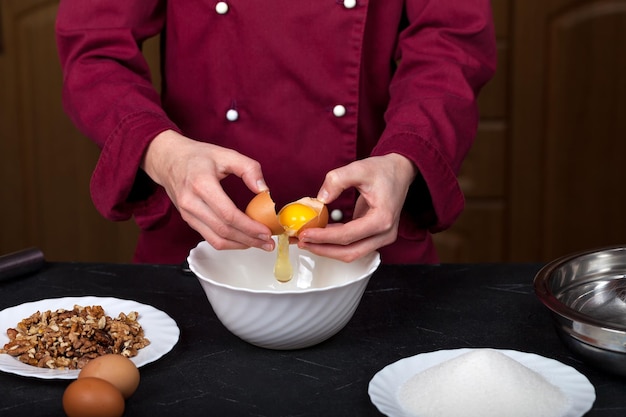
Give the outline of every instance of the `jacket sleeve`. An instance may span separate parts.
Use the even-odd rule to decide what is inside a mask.
[[[163,25],[165,4],[160,0],[129,1],[125,0],[61,0],[56,23],[56,38],[63,75],[63,104],[66,112],[80,131],[96,143],[102,150],[91,180],[91,194],[95,205],[102,215],[112,220],[126,220],[143,207],[147,198],[161,198],[160,211],[167,208],[160,193],[153,194],[157,187],[139,167],[144,152],[151,139],[162,131],[176,128],[162,109],[159,95],[153,87],[148,66],[141,52],[141,42],[161,32]]]
[[[400,35],[396,53],[397,68],[390,86],[390,103],[385,115],[386,127],[372,154],[380,155],[397,152],[411,159],[419,169],[418,177],[410,189],[405,208],[419,227],[429,228],[433,232],[446,229],[454,222],[464,208],[464,198],[456,177],[460,167],[475,138],[479,117],[476,99],[480,89],[494,75],[496,63],[495,37],[489,0],[462,0],[413,1],[408,0],[406,12],[407,22]]]

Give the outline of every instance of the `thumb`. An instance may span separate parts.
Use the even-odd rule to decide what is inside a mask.
[[[344,172],[349,170],[347,167],[341,167],[328,172],[323,183],[318,192],[317,199],[326,204],[327,204],[335,200],[344,190],[350,186],[349,182],[344,182],[345,176]]]

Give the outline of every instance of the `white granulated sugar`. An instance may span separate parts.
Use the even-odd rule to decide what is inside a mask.
[[[420,417],[561,417],[568,407],[568,400],[560,389],[549,382],[541,375],[502,353],[492,349],[477,349],[427,369],[415,375],[402,385],[398,393],[398,399],[405,410]]]

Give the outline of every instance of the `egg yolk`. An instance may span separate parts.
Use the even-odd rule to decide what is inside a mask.
[[[311,220],[318,216],[318,214],[316,210],[306,205],[298,203],[292,203],[283,208],[279,215],[279,223],[287,230],[298,231],[300,228]]]

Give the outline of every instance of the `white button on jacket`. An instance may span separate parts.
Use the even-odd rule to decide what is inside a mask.
[[[346,113],[346,108],[342,105],[337,105],[333,108],[333,112],[334,116],[339,118],[344,116]]]
[[[342,211],[338,209],[334,209],[333,211],[332,209],[330,216],[333,221],[340,221],[343,219],[343,215]]]
[[[228,4],[225,2],[218,2],[215,7],[216,12],[219,14],[225,14],[228,12],[229,8]]]
[[[226,114],[226,119],[232,122],[238,120],[239,115],[237,110],[233,109],[229,109]]]

